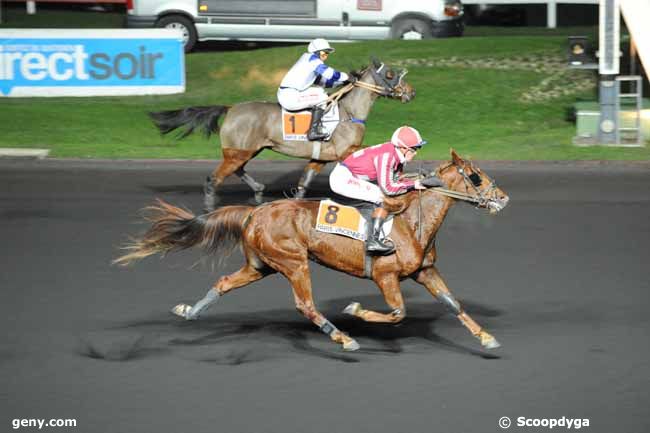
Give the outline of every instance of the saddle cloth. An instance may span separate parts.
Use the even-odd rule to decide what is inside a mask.
[[[371,228],[370,223],[371,219],[372,207],[361,208],[361,210],[351,206],[345,206],[328,199],[320,201],[319,209],[315,229],[322,232],[342,235],[348,237],[361,241],[365,241]],[[393,217],[391,214],[384,222],[380,239],[385,239],[391,233],[393,222]]]
[[[307,141],[307,135],[311,121],[311,110],[295,111],[288,111],[282,108],[282,118],[283,140],[288,141]],[[332,104],[331,108],[325,113],[322,119],[323,131],[328,134],[326,141],[329,139],[339,123],[339,113],[338,104]]]

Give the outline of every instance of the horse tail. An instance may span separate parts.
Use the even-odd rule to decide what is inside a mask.
[[[167,134],[179,128],[184,127],[184,129],[178,132],[177,138],[182,139],[193,133],[197,129],[201,129],[207,139],[211,134],[219,131],[218,119],[231,108],[229,106],[217,105],[215,106],[209,106],[187,107],[182,109],[157,112],[148,112],[149,116],[162,134]]]
[[[148,231],[139,239],[135,239],[123,248],[129,252],[113,261],[113,264],[126,265],[149,256],[156,254],[164,255],[168,253],[187,249],[194,246],[199,246],[204,249],[205,254],[223,253],[223,257],[227,256],[241,243],[243,226],[254,208],[250,206],[228,206],[220,208],[210,213],[196,216],[190,211],[176,207],[158,199],[156,205],[144,209],[149,213],[146,219],[152,223]]]

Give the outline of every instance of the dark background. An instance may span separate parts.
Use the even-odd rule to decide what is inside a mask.
[[[438,235],[439,269],[468,312],[503,344],[502,348],[485,352],[471,335],[420,287],[409,280],[403,284],[408,316],[400,326],[368,324],[339,313],[351,301],[387,311],[375,284],[312,265],[314,292],[318,307],[333,323],[356,338],[362,350],[351,353],[344,352],[295,311],[288,282],[275,275],[224,296],[199,322],[184,322],[167,312],[175,303],[198,300],[221,274],[237,270],[242,260],[235,254],[222,269],[212,269],[209,262],[190,269],[200,256],[193,252],[149,259],[128,269],[109,264],[128,237],[144,230],[137,211],[158,197],[198,211],[201,201],[200,181],[214,166],[210,163],[162,162],[0,161],[0,302],[2,306],[0,346],[0,431],[10,431],[12,418],[76,418],[81,432],[500,432],[497,422],[501,416],[539,418],[590,418],[589,432],[648,432],[649,286],[647,275],[650,203],[647,187],[650,176],[648,163],[479,163],[511,197],[511,204],[497,217],[460,203],[454,207]],[[250,174],[269,184],[272,198],[278,198],[298,180],[302,163],[256,161],[250,164]],[[250,196],[246,186],[230,180],[223,190],[226,202],[243,202]],[[327,177],[319,176],[313,195],[327,194]],[[548,431],[512,426],[511,431]]]

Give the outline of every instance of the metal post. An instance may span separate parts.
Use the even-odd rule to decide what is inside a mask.
[[[601,75],[599,85],[600,112],[600,116],[598,132],[599,140],[599,144],[615,144],[617,140],[618,121],[617,117],[617,106],[618,100],[617,93],[617,89],[613,75]]]
[[[32,15],[36,13],[36,2],[32,0],[28,0],[26,3],[26,8],[27,14]]]
[[[615,79],[619,72],[619,59],[620,55],[619,46],[620,29],[619,0],[600,0],[599,13],[599,69],[600,79],[599,83],[600,117],[598,132],[599,144],[617,144],[618,126],[618,97]]]
[[[547,5],[547,28],[556,28],[557,26],[557,7],[556,0],[548,0]]]
[[[636,46],[634,38],[630,37],[630,66],[629,75],[636,75],[636,71],[637,53]]]

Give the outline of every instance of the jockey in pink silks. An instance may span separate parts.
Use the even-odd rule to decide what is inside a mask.
[[[360,150],[350,155],[342,162],[338,163],[331,173],[329,179],[331,188],[335,193],[348,197],[374,203],[375,207],[372,216],[372,229],[366,242],[366,250],[372,254],[389,254],[394,252],[394,245],[388,240],[380,241],[379,236],[385,219],[388,213],[382,206],[385,195],[392,196],[402,194],[413,189],[427,189],[418,180],[414,181],[398,178],[401,176],[404,164],[412,160],[419,149],[426,143],[415,128],[407,126],[402,126],[395,131],[390,141]]]

